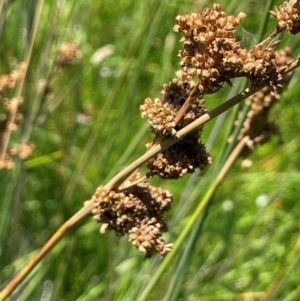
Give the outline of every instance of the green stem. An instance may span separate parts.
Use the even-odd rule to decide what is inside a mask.
[[[177,139],[167,139],[155,147],[139,158],[118,174],[109,182],[105,186],[107,190],[110,190],[123,182],[134,170],[142,165],[158,153],[166,149],[193,131],[200,126],[224,112],[228,110],[241,101],[258,91],[261,87],[259,88],[251,89],[247,89],[222,104],[199,118],[181,130],[177,134]],[[57,243],[66,233],[68,229],[74,226],[79,221],[89,215],[94,206],[93,201],[91,200],[60,227],[44,246],[35,258],[26,265],[11,281],[0,293],[0,301],[6,300],[6,299],[28,275],[42,259]],[[207,192],[205,196],[199,205],[175,244],[172,254],[171,252],[162,263],[154,277],[151,280],[141,296],[141,300],[147,296],[156,283],[159,278],[159,273],[162,273],[169,263],[172,258],[176,253],[198,217],[209,201],[217,186],[226,174],[226,168],[229,168],[234,160],[229,157],[227,162],[224,166],[216,180]],[[283,74],[288,73],[297,68],[300,64],[300,58],[299,58],[282,68],[279,72]],[[241,142],[245,142],[246,137]]]
[[[213,195],[217,187],[221,182],[224,178],[226,174],[250,138],[247,136],[239,142],[239,143],[236,147],[231,154],[217,177],[214,182],[208,190],[203,198],[192,215],[188,220],[186,225],[176,241],[173,248],[172,252],[167,255],[158,268],[156,272],[140,296],[138,300],[141,301],[146,300],[146,299],[151,291],[155,286],[165,270],[168,267],[183,244],[186,238],[191,231],[193,227],[200,215],[203,211],[209,202]]]

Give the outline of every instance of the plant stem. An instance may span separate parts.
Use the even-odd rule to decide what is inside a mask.
[[[203,198],[188,221],[186,225],[174,244],[172,252],[170,252],[162,262],[158,268],[156,272],[149,282],[145,289],[140,296],[138,300],[141,301],[145,300],[151,291],[155,286],[161,276],[165,270],[170,264],[182,245],[184,241],[190,232],[193,226],[213,195],[217,187],[223,179],[226,174],[239,155],[241,151],[249,140],[249,136],[246,136],[240,141],[231,154],[217,177],[214,182],[208,190]]]
[[[189,109],[190,105],[192,102],[193,97],[196,96],[198,89],[197,85],[192,91],[180,109],[177,113],[175,117],[175,123],[177,124],[185,113]]]
[[[54,234],[47,242],[33,259],[28,262],[21,270],[5,287],[0,293],[0,301],[6,300],[18,286],[28,275],[33,269],[45,256],[64,236],[70,228],[72,228],[76,222],[82,218],[90,213],[91,209],[90,207],[93,203],[89,203],[90,206],[85,206],[82,208],[74,215],[59,228]]]
[[[109,181],[105,186],[108,191],[119,186],[132,172],[160,152],[163,151],[205,123],[228,110],[241,101],[263,88],[262,86],[250,89],[248,88],[202,116],[193,122],[177,132],[177,139],[167,139],[148,151]],[[62,225],[48,241],[36,256],[27,264],[23,268],[5,287],[0,293],[0,301],[4,301],[17,287],[35,267],[50,250],[60,241],[70,228],[74,226],[79,221],[86,217],[94,207],[93,201],[91,199],[89,202]],[[178,238],[174,246],[173,252],[168,255],[157,270],[156,276],[152,278],[139,300],[144,300],[159,279],[161,273],[163,272],[179,249],[199,215],[205,207],[213,194],[216,188],[227,172],[234,160],[232,156],[236,156],[237,150],[233,152],[220,172],[214,183],[207,192],[205,196],[199,204],[196,210],[181,234]],[[300,57],[284,67],[279,71],[282,75],[296,69],[300,64]],[[246,137],[237,145],[236,149],[243,146],[247,141]]]

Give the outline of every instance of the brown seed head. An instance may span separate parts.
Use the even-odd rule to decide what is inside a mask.
[[[238,58],[238,50],[242,47],[236,40],[236,34],[235,27],[247,16],[243,13],[239,13],[237,17],[229,16],[224,12],[222,12],[219,4],[214,4],[212,9],[207,8],[201,13],[194,13],[181,15],[176,18],[177,24],[173,28],[175,32],[181,32],[185,35],[181,40],[184,49],[178,53],[182,59],[180,64],[183,68],[183,72],[181,78],[183,80],[190,80],[197,76],[199,80],[199,90],[201,94],[210,93],[215,91],[221,88],[222,83],[225,82],[238,74],[242,67],[242,60]]]
[[[173,198],[169,191],[149,185],[148,181],[144,181],[121,191],[113,190],[108,193],[103,186],[99,186],[92,198],[95,206],[92,212],[93,218],[102,224],[100,232],[103,233],[107,230],[114,230],[116,234],[122,236],[129,233],[129,240],[138,248],[141,253],[145,253],[149,258],[153,253],[158,252],[163,255],[168,248],[160,237],[163,232],[167,230],[167,223],[163,213],[170,209],[170,205]],[[130,180],[134,182],[141,175],[138,173]]]
[[[77,44],[72,42],[67,42],[65,43],[64,43],[58,48],[56,58],[56,65],[61,68],[65,67],[74,63],[76,60],[77,59],[81,58],[82,54],[82,53]]]
[[[296,34],[300,31],[300,1],[298,0],[292,0],[288,1],[285,1],[281,6],[277,7],[275,7],[275,10],[270,12],[276,19],[278,23],[278,27],[280,31],[285,29],[290,32],[290,33],[295,35]]]
[[[280,137],[280,142],[282,141],[279,128],[275,123],[268,121],[270,109],[280,99],[283,88],[287,86],[293,74],[293,72],[283,76],[282,80],[280,82],[280,86],[273,88],[269,86],[263,88],[263,89],[247,99],[247,103],[251,105],[251,109],[248,113],[245,121],[238,137],[239,142],[244,136],[249,136],[251,140],[243,151],[242,155],[245,156],[249,155],[257,144],[262,144],[267,142],[273,134]],[[291,52],[289,48],[285,48],[284,50],[274,52],[276,67],[276,71],[280,70],[284,66],[293,60],[290,56]]]

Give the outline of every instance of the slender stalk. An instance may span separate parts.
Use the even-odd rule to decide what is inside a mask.
[[[4,0],[0,0],[0,16],[2,16],[3,4],[4,6]]]
[[[249,140],[250,138],[247,136],[241,140],[231,154],[214,182],[208,190],[203,198],[188,221],[186,225],[174,244],[172,252],[170,252],[162,262],[158,268],[156,272],[149,282],[145,289],[140,296],[138,300],[140,301],[145,300],[151,291],[155,286],[162,274],[172,261],[175,256],[178,252],[184,241],[190,232],[193,226],[213,195],[217,187],[223,179],[226,174],[230,168],[237,158],[241,151]]]
[[[139,167],[160,152],[163,151],[202,125],[228,110],[243,100],[244,100],[264,87],[256,87],[252,89],[248,88],[243,91],[200,117],[179,131],[177,133],[177,140],[169,138],[165,140],[151,149],[146,153],[123,170],[108,182],[105,186],[107,190],[118,187],[135,169]],[[300,66],[300,57],[284,67],[279,71],[282,75],[288,73]]]
[[[181,130],[177,132],[177,139],[167,139],[143,155],[114,177],[104,186],[108,191],[119,186],[132,172],[160,152],[166,149],[205,123],[228,110],[241,101],[258,91],[261,87],[253,89],[247,89],[223,103],[219,106],[202,116]],[[90,201],[62,225],[48,241],[36,256],[27,264],[23,268],[7,285],[0,293],[0,301],[5,300],[18,286],[43,258],[62,238],[70,228],[89,214],[94,207],[93,201]],[[216,180],[207,192],[181,234],[178,238],[174,246],[173,252],[170,253],[162,263],[144,291],[140,297],[140,300],[144,300],[155,285],[162,273],[169,264],[179,249],[199,215],[208,203],[216,188],[225,175],[235,159],[234,158],[238,153],[238,149],[243,147],[247,141],[247,136],[237,145],[236,149],[228,159],[227,163],[225,164]],[[285,74],[297,68],[300,64],[300,57],[280,70],[280,73]]]
[[[47,242],[33,259],[28,262],[21,270],[5,287],[0,293],[0,301],[6,300],[18,286],[28,275],[33,269],[58,242],[62,239],[69,229],[73,227],[75,223],[79,220],[78,216],[82,218],[90,213],[91,208],[85,206],[61,226]]]
[[[33,28],[27,52],[25,58],[25,67],[23,79],[21,80],[19,85],[17,89],[16,96],[13,101],[14,101],[14,109],[11,113],[8,118],[7,126],[5,131],[3,137],[0,150],[0,163],[3,162],[8,146],[12,130],[12,128],[11,124],[14,122],[18,108],[19,101],[18,100],[22,93],[23,89],[28,68],[32,54],[33,47],[40,21],[44,0],[39,0],[37,4],[37,6],[34,20],[33,24]]]
[[[177,124],[189,108],[193,98],[194,97],[197,95],[198,87],[196,86],[192,91],[180,109],[177,113],[175,119],[175,123]]]
[[[17,287],[43,258],[63,237],[72,226],[85,217],[89,214],[94,207],[92,200],[87,205],[82,208],[60,227],[48,241],[36,256],[27,264],[23,268],[7,285],[0,294],[0,301],[6,300],[6,299]],[[172,145],[178,141],[174,139],[167,139],[159,144],[154,148],[150,150],[126,168],[117,175],[105,186],[107,190],[111,190],[112,188],[116,187],[126,179],[135,169],[143,164],[158,153]],[[185,131],[185,128],[178,132],[178,139],[182,138],[189,133],[194,129],[199,126],[203,123],[209,120],[209,113],[204,115],[208,115],[199,122],[195,124],[196,126]],[[231,106],[227,107],[222,106],[228,110]],[[218,112],[217,108],[211,111]],[[217,116],[215,112],[211,116]],[[183,239],[188,232],[187,232],[181,240]],[[220,114],[224,111],[220,111],[219,115]],[[203,210],[201,206],[200,211]],[[172,253],[175,253],[175,249]]]

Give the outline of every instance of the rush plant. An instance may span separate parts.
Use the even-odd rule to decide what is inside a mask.
[[[127,236],[129,241],[141,253],[150,258],[157,253],[164,258],[148,282],[134,298],[146,300],[182,248],[185,242],[188,244],[181,257],[183,266],[191,251],[188,246],[193,246],[192,234],[196,228],[200,230],[208,210],[208,205],[218,187],[233,164],[240,157],[247,158],[259,145],[266,144],[274,134],[282,141],[279,126],[270,120],[270,112],[290,83],[295,69],[300,66],[300,58],[293,59],[289,45],[282,45],[278,37],[286,31],[296,39],[300,29],[300,0],[291,0],[274,7],[270,12],[277,22],[275,27],[267,37],[248,48],[243,45],[237,35],[237,30],[246,18],[246,13],[240,12],[235,16],[227,14],[219,4],[213,4],[212,8],[205,8],[203,11],[177,15],[173,31],[180,35],[180,69],[176,71],[176,77],[163,84],[161,92],[153,98],[147,97],[140,107],[141,117],[147,119],[149,128],[154,135],[153,141],[147,143],[145,153],[114,176],[104,184],[99,185],[89,200],[85,202],[83,207],[62,225],[31,260],[22,267],[9,283],[5,283],[0,294],[0,300],[6,300],[45,256],[64,236],[74,225],[92,215],[92,219],[100,223],[100,232],[114,231],[118,237]],[[189,174],[205,172],[209,165],[214,165],[214,159],[203,142],[203,125],[243,102],[245,107],[236,115],[227,147],[215,173],[211,185],[204,194],[175,240],[167,241],[161,236],[169,230],[167,213],[171,208],[174,201],[173,194],[164,188],[155,186],[150,183],[151,179],[158,177],[164,180],[177,180]],[[11,132],[19,121],[17,112],[22,90],[21,85],[16,98],[1,100],[6,112],[1,122],[1,144],[0,163],[2,168],[13,168],[12,154],[18,153],[22,160],[33,151],[33,144],[26,145],[27,153],[23,156],[25,144],[19,144],[18,151],[8,147]],[[59,48],[50,78],[55,78],[55,74],[81,57],[82,53],[76,44],[66,43]],[[211,109],[209,103],[210,97],[228,86],[232,88],[243,79],[244,88]],[[11,74],[0,77],[1,93],[13,81],[24,81],[27,69],[30,64],[30,52],[24,66]],[[176,284],[181,283],[180,277],[172,282],[165,296],[166,300],[177,299]],[[257,294],[262,300],[270,300],[273,290]],[[126,300],[134,297],[128,293],[123,295]]]

